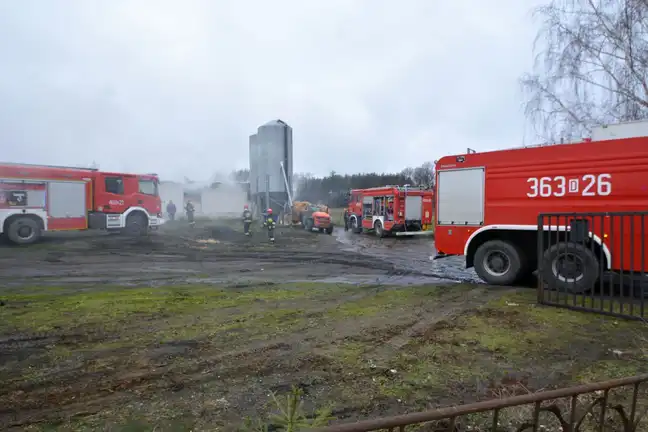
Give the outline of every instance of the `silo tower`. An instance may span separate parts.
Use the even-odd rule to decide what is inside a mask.
[[[293,155],[292,128],[282,120],[277,119],[264,124],[257,129],[257,133],[250,136],[249,142],[250,148],[250,188],[252,201],[255,205],[257,214],[268,208],[272,208],[273,212],[278,214],[287,209],[292,199],[293,177]]]

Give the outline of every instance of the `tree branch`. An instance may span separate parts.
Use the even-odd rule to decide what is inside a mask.
[[[545,137],[568,137],[588,131],[597,124],[648,118],[648,0],[551,0],[548,4],[535,10],[534,15],[544,17],[544,23],[533,44],[537,55],[535,72],[521,78],[521,85],[528,97],[525,108],[525,113],[536,129],[541,128],[541,135]],[[538,51],[540,44],[543,49]]]

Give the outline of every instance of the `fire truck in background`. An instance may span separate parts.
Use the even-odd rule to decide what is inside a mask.
[[[95,169],[6,163],[0,163],[0,234],[5,234],[11,242],[18,244],[29,244],[37,242],[44,231],[83,230],[87,229],[120,230],[141,234],[163,223],[157,176],[153,174],[141,175],[101,172]]]
[[[567,279],[556,266],[562,255],[570,255],[574,262],[581,262],[569,279],[573,284],[572,292],[582,292],[592,287],[601,271],[642,272],[648,268],[648,255],[643,252],[646,240],[643,228],[644,219],[636,213],[628,213],[625,231],[622,217],[609,216],[607,212],[646,212],[648,208],[648,122],[597,128],[591,138],[578,143],[546,145],[443,157],[436,162],[437,211],[435,223],[435,242],[439,257],[450,255],[465,255],[467,268],[473,267],[482,280],[492,285],[509,285],[525,279],[538,268],[538,258],[542,259],[543,277],[557,286],[566,285]],[[588,225],[583,236],[587,245],[567,252],[565,236],[556,238],[557,245],[539,246],[538,226],[542,224],[543,238],[559,236],[561,228],[538,221],[541,214],[572,214],[572,220],[587,218],[586,214],[598,214],[601,220]],[[573,231],[572,226],[564,225],[562,232]],[[616,232],[614,240],[607,237],[609,232]]]
[[[392,234],[398,236],[429,235],[433,233],[433,216],[434,194],[432,190],[418,187],[400,186],[388,186],[351,190],[348,205],[349,223],[353,233],[359,233],[365,231],[373,231],[377,237],[384,237]]]

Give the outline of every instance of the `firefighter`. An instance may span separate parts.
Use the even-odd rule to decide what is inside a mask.
[[[244,207],[242,218],[243,220],[244,233],[246,236],[250,236],[250,228],[252,221],[252,215],[249,209],[247,203]]]
[[[190,226],[193,227],[195,224],[194,218],[195,208],[191,201],[189,200],[188,199],[185,209]]]
[[[274,239],[275,222],[273,217],[273,213],[271,208],[269,208],[266,213],[266,217],[264,221],[264,227],[266,227],[268,231],[268,237],[270,242],[274,244],[275,238]]]
[[[172,200],[169,200],[169,202],[166,207],[166,210],[169,216],[169,219],[172,221],[176,220],[175,219],[175,215],[177,210],[175,205]]]
[[[349,229],[349,214],[348,209],[345,209],[344,212],[343,216],[344,220],[344,231],[348,231]]]

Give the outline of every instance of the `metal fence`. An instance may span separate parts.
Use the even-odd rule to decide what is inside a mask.
[[[616,212],[612,213],[541,213],[538,218],[537,256],[538,270],[538,303],[578,310],[589,311],[626,318],[642,320],[648,318],[646,299],[648,295],[648,257],[646,250],[648,227],[648,212]]]
[[[381,430],[395,431],[420,430],[440,432],[477,431],[561,431],[566,432],[611,431],[635,432],[648,429],[646,416],[645,395],[648,379],[648,374],[638,376],[506,398],[391,417],[338,425],[317,429],[318,432],[363,432]]]

